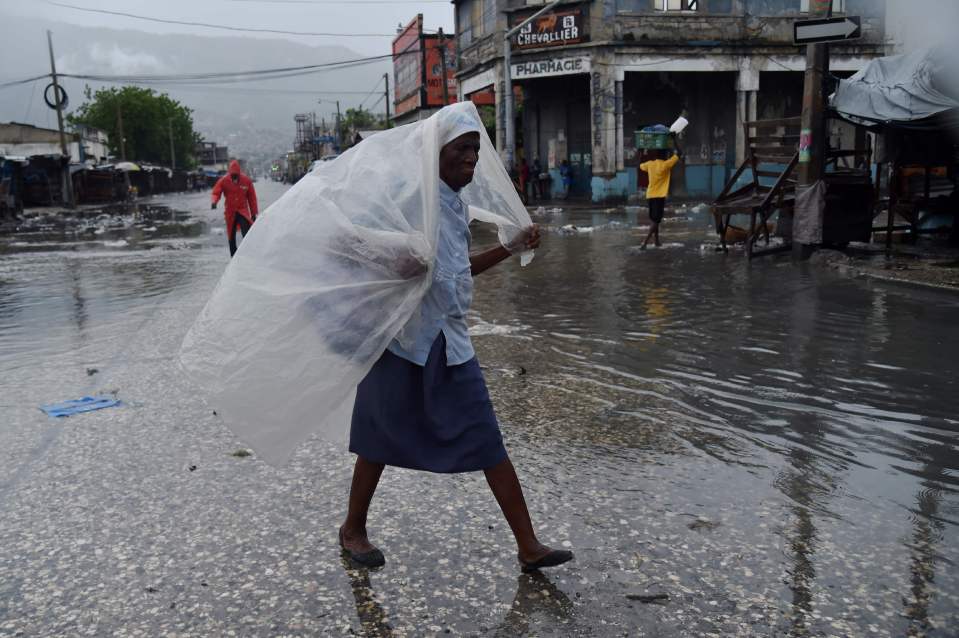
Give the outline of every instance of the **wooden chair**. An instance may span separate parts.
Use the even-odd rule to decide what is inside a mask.
[[[753,245],[762,234],[769,245],[769,220],[776,211],[791,211],[795,203],[796,179],[793,174],[798,162],[798,150],[800,117],[791,117],[779,119],[744,122],[747,145],[744,161],[712,204],[712,211],[723,250],[727,252],[726,231],[733,215],[750,215],[750,220],[745,239],[746,254],[750,258],[770,251],[754,254]],[[747,168],[751,170],[752,181],[739,188],[732,190]],[[770,170],[763,165],[786,165],[783,169]],[[774,179],[774,184],[763,183],[761,179]]]

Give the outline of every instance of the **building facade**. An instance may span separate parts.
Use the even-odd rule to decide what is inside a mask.
[[[573,194],[599,201],[628,197],[640,190],[635,132],[650,124],[670,124],[682,113],[691,123],[682,140],[686,156],[681,170],[674,172],[675,194],[707,198],[717,194],[743,157],[746,144],[742,121],[800,115],[806,50],[793,44],[793,22],[807,17],[809,0],[569,0],[530,23],[511,39],[517,158],[540,159],[553,175],[554,194],[561,190],[557,167],[565,158],[573,168]],[[497,148],[504,149],[504,100],[503,37],[506,29],[521,22],[547,3],[539,0],[456,0],[456,25],[459,50],[457,79],[462,100],[491,91],[495,94]],[[862,17],[862,38],[831,47],[831,72],[843,77],[885,53],[885,2],[874,0],[834,0],[834,15],[856,15]]]
[[[227,171],[229,162],[229,150],[228,146],[220,146],[213,142],[201,141],[195,147],[195,153],[198,169],[213,173],[224,173]]]
[[[36,127],[32,125],[11,122],[6,124],[0,124],[0,156],[32,156],[61,155],[59,130]],[[88,126],[78,125],[66,134],[68,151],[72,163],[98,164],[107,162],[110,155],[108,134],[104,131]]]

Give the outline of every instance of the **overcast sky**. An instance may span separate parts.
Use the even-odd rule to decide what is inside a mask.
[[[340,44],[365,55],[390,54],[391,36],[399,23],[406,24],[418,13],[424,14],[424,27],[432,30],[443,28],[448,34],[453,32],[453,7],[448,0],[329,0],[100,0],[55,0],[60,3],[91,9],[114,11],[169,20],[200,22],[237,27],[305,32],[360,33],[386,34],[386,37],[337,37],[242,33],[194,26],[163,24],[126,17],[93,13],[53,5],[43,0],[0,0],[0,19],[10,19],[17,15],[41,18],[80,25],[146,31],[153,33],[185,33],[201,35],[246,35],[265,38],[282,38],[313,45]],[[9,76],[12,70],[5,63],[2,75]]]
[[[445,0],[0,0],[0,30],[8,35],[0,43],[0,81],[18,80],[50,72],[43,29],[52,27],[59,72],[102,74],[145,74],[245,70],[322,63],[357,57],[389,55],[398,24],[407,24],[419,13],[424,14],[424,26],[430,33],[440,28],[453,33],[453,5]],[[217,95],[235,100],[233,106],[249,107],[250,115],[262,123],[291,120],[293,113],[315,111],[328,117],[335,109],[333,98],[342,100],[343,109],[364,102],[368,108],[375,100],[364,95],[324,95],[322,104],[310,95],[276,95],[268,110],[254,96],[234,94],[239,88],[207,89],[205,94],[158,87],[203,113],[204,99]],[[383,72],[392,69],[389,60],[347,70],[285,81],[246,83],[262,92],[271,87],[369,91]],[[53,117],[36,96],[36,86],[24,85],[0,91],[0,121],[14,120],[50,127]],[[232,38],[224,44],[237,61],[232,65],[215,49],[178,50],[174,40],[165,48],[154,39],[138,47],[135,34],[142,33]],[[64,5],[183,22],[206,23],[238,28],[337,34],[380,34],[371,36],[311,36],[240,31],[155,22],[125,16],[91,12],[57,5]],[[283,40],[307,46],[335,48],[286,56],[284,47],[271,46],[266,40]],[[71,32],[63,24],[119,30],[127,37],[110,39],[109,32]],[[64,82],[73,92],[73,106],[79,105],[83,82]],[[260,46],[245,46],[237,38],[256,38]],[[182,57],[193,56],[196,65],[184,67]],[[18,20],[25,24],[18,30]]]

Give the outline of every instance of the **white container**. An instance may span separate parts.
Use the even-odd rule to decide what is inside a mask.
[[[670,126],[670,132],[677,134],[680,134],[687,127],[689,123],[687,119],[681,116]]]

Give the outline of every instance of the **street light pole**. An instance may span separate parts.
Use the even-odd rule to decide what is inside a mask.
[[[342,148],[342,134],[340,106],[339,99],[336,102],[337,109],[336,130],[337,143],[338,147]]]
[[[562,0],[555,0],[550,3],[506,32],[504,36],[504,93],[506,164],[507,171],[512,171],[515,157],[515,122],[513,114],[513,98],[511,68],[511,38],[526,25],[538,17],[550,11],[562,2]]]
[[[384,97],[386,113],[385,127],[389,129],[390,123],[390,103],[389,74],[384,72],[384,78],[385,86]]]

